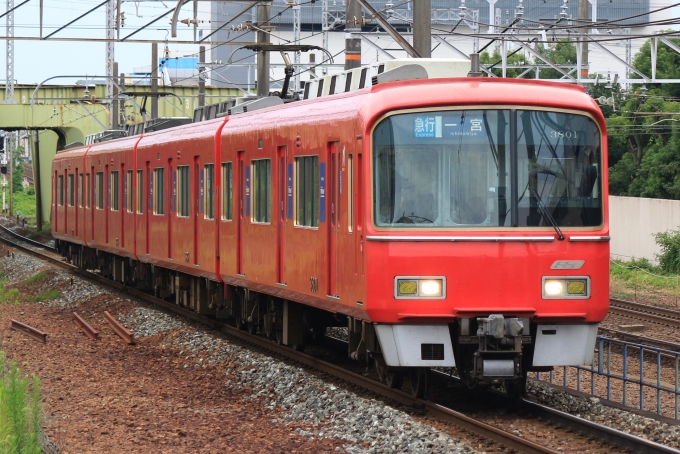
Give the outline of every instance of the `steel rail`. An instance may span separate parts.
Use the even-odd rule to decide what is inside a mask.
[[[11,329],[17,330],[26,334],[38,341],[46,344],[47,338],[47,334],[37,329],[16,320],[12,319],[11,322]]]
[[[133,295],[183,316],[203,323],[214,329],[219,329],[224,333],[262,349],[275,353],[329,374],[394,401],[416,408],[421,408],[431,416],[451,423],[466,430],[520,452],[533,453],[555,453],[555,451],[492,426],[435,403],[422,400],[361,375],[345,370],[340,367],[278,344],[268,339],[254,335],[154,297],[148,294],[107,279],[23,246],[15,245],[29,254],[51,262],[85,277]],[[580,433],[595,437],[624,448],[648,454],[680,453],[678,450],[567,414],[523,399],[521,404],[535,413],[539,412],[556,424],[570,428]],[[0,237],[0,241],[9,241]]]
[[[133,334],[127,329],[107,311],[104,311],[105,318],[108,323],[117,334],[129,345],[135,345],[135,340]]]
[[[51,247],[38,242],[34,240],[30,239],[18,234],[10,229],[0,224],[0,229],[1,229],[20,240],[40,248],[49,250],[56,253],[57,250]]]
[[[621,338],[624,340],[633,340],[642,344],[674,351],[680,351],[680,343],[671,342],[636,334],[629,332],[607,328],[599,327],[600,332]]]
[[[80,327],[85,334],[92,339],[99,339],[99,333],[86,322],[80,315],[73,311],[73,319],[75,324]]]
[[[665,324],[674,327],[680,327],[680,312],[656,306],[652,306],[634,302],[614,299],[610,299],[610,312],[616,314],[623,315],[649,321],[651,322]]]

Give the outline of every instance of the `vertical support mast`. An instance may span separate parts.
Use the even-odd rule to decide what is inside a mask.
[[[347,70],[361,66],[361,38],[358,36],[353,36],[352,33],[357,32],[361,32],[362,22],[362,7],[357,0],[347,0],[346,6],[345,25],[345,64],[344,69]]]
[[[588,78],[588,46],[587,39],[588,27],[584,26],[588,18],[588,7],[589,3],[588,0],[579,0],[578,14],[579,18],[579,36],[582,43],[580,51],[581,55],[580,61],[578,79],[582,80]]]
[[[294,40],[294,44],[300,44],[301,18],[301,11],[300,0],[294,0],[295,4],[292,9],[293,9],[293,22]],[[294,92],[298,92],[300,88],[300,74],[301,52],[296,50],[294,60],[295,65],[294,86]]]
[[[413,7],[413,48],[420,54],[422,58],[431,58],[431,0],[419,0],[414,2]]]
[[[270,83],[270,53],[267,51],[262,51],[257,54],[257,96],[265,97],[269,95]],[[267,30],[269,25],[269,20],[271,16],[271,2],[260,2],[257,7],[257,25],[259,30]],[[270,35],[264,31],[257,31],[257,43],[270,43]]]
[[[10,38],[14,37],[14,12],[10,10],[14,9],[14,0],[7,0],[7,11],[11,11],[6,16],[6,34],[8,38],[6,42],[6,76],[5,97],[4,104],[15,104],[14,95],[14,86],[15,82],[14,69],[14,40]]]
[[[114,42],[116,26],[115,14],[116,0],[109,0],[106,5],[106,36],[107,40],[106,45],[106,97],[109,103],[113,102],[114,69],[113,64],[115,59],[114,52]],[[109,123],[110,127],[118,120],[113,120],[113,109],[109,109],[110,113],[110,119]]]

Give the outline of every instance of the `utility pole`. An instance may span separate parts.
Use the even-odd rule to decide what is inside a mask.
[[[361,32],[362,22],[362,10],[361,6],[357,0],[347,0],[346,3],[345,41],[345,70],[356,68],[361,66],[361,38],[357,36],[351,34]]]
[[[118,88],[116,84],[114,79],[111,79],[113,87],[111,102],[112,110],[111,120],[111,124],[110,128],[113,130],[119,129],[119,105],[117,97],[118,95]],[[118,63],[113,61],[113,78],[118,72]]]
[[[418,0],[413,2],[413,48],[424,58],[431,58],[431,0]]]
[[[10,38],[14,37],[14,14],[13,10],[14,6],[14,0],[7,0],[6,5],[9,12],[6,16],[6,33],[8,38],[6,42],[6,76],[5,97],[4,104],[15,104],[14,95],[14,85],[15,81],[14,72],[14,40]]]
[[[205,66],[205,46],[199,46],[199,60],[198,91],[198,107],[205,107],[205,80],[204,76]]]
[[[110,100],[113,100],[114,96],[114,82],[113,77],[117,72],[114,68],[114,62],[115,58],[114,53],[114,42],[116,26],[115,13],[116,6],[115,1],[117,0],[108,0],[106,4],[106,36],[107,40],[106,47],[106,93],[105,97]],[[114,130],[113,125],[114,121],[113,117],[114,113],[114,109],[111,109],[110,125]]]
[[[158,68],[158,48],[156,43],[152,44],[151,65],[151,119],[157,119],[159,114],[158,109]]]
[[[583,27],[579,27],[579,31],[581,46],[580,65],[578,69],[579,73],[579,79],[588,79],[588,47],[587,38],[588,28],[586,25],[588,18],[588,7],[589,3],[588,0],[579,0],[579,7],[578,11],[579,23]]]
[[[10,149],[5,152],[9,152],[9,210],[10,216],[14,215],[13,204],[13,178],[14,156],[14,151],[15,147],[14,142],[15,142],[14,138],[15,132],[8,133],[10,140],[8,144]]]
[[[267,51],[262,51],[257,54],[257,96],[264,97],[269,96],[270,83],[269,79],[270,63],[270,53]],[[257,25],[258,29],[256,37],[258,43],[270,43],[270,36],[266,31],[269,25],[269,21],[271,14],[271,2],[260,2],[257,7]]]
[[[125,113],[125,100],[121,97],[119,101],[119,111],[120,115],[118,119],[122,119],[122,122],[119,120],[119,125],[124,128],[127,120]],[[125,73],[120,73],[119,77],[119,81],[120,91],[123,92],[125,91]]]

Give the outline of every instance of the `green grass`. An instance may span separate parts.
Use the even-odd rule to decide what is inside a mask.
[[[42,452],[41,430],[40,381],[35,375],[32,380],[24,376],[21,371],[13,361],[8,367],[4,352],[0,351],[0,369],[2,377],[0,381],[0,452],[6,453],[37,454]]]
[[[630,262],[616,261],[612,261],[610,265],[610,272],[612,296],[619,297],[623,299],[634,296],[635,292],[650,291],[671,295],[675,295],[679,291],[678,286],[680,279],[677,275],[668,273],[664,271],[659,267],[652,264],[645,259]],[[649,294],[647,298],[656,298],[656,296]]]
[[[13,195],[13,208],[14,212],[13,215],[19,210],[22,216],[26,215],[26,222],[28,226],[35,228],[36,224],[36,208],[35,195],[28,195],[25,190],[22,192],[15,192]],[[9,207],[9,200],[6,201]]]
[[[37,282],[43,279],[47,276],[47,272],[41,272],[37,274],[26,279],[18,284],[18,286],[21,286],[26,284],[33,283]]]
[[[34,302],[39,302],[52,300],[61,297],[61,291],[57,290],[50,289],[42,292],[28,299],[29,301]]]

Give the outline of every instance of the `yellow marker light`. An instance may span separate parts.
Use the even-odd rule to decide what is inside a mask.
[[[563,282],[559,280],[546,280],[544,284],[544,289],[545,295],[550,296],[555,296],[563,294],[564,288]]]
[[[416,281],[404,281],[400,280],[398,283],[398,295],[416,295],[418,287]]]
[[[586,291],[586,282],[581,280],[576,280],[572,281],[567,281],[567,294],[572,295],[585,295]]]
[[[420,282],[420,287],[421,295],[426,296],[437,296],[441,294],[441,282],[437,280],[425,280]]]

